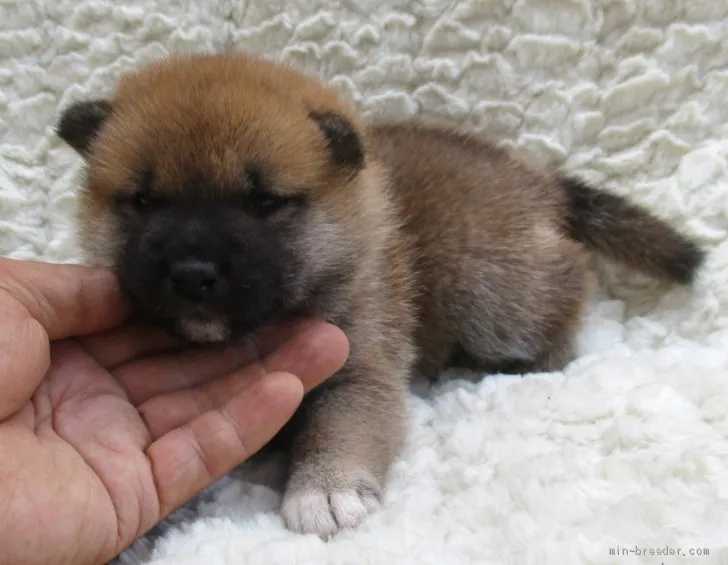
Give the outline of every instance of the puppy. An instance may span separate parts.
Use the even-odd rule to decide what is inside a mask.
[[[417,122],[369,124],[329,86],[278,63],[241,54],[176,56],[123,76],[113,99],[79,101],[63,111],[56,132],[88,162],[79,215],[80,238],[88,263],[112,268],[138,309],[192,342],[225,341],[294,315],[320,315],[346,330],[351,346],[350,358],[338,374],[309,394],[282,436],[291,437],[290,466],[281,511],[288,528],[325,537],[356,524],[379,506],[386,476],[407,432],[407,382],[415,372],[430,378],[452,364],[487,372],[521,373],[562,369],[573,356],[572,346],[587,297],[586,251],[594,250],[667,281],[689,285],[705,258],[696,244],[641,208],[569,176],[534,170],[503,150],[469,133]]]

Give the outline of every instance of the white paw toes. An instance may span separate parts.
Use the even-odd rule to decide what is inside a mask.
[[[329,508],[328,496],[324,491],[318,490],[300,491],[292,493],[287,493],[283,502],[281,513],[287,527],[294,532],[303,533],[313,533],[323,537],[327,537],[335,532],[337,528],[335,519]]]
[[[339,528],[352,528],[356,526],[369,514],[377,510],[379,506],[379,500],[370,493],[360,493],[352,491],[330,493],[329,500],[329,507]]]
[[[353,485],[345,488],[291,487],[285,493],[281,511],[284,521],[289,529],[299,533],[314,534],[326,539],[342,529],[350,529],[358,526],[367,515],[376,511],[380,506],[379,491],[363,485]]]

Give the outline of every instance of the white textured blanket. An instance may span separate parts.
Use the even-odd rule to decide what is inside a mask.
[[[60,261],[78,259],[70,229],[75,177],[82,163],[51,133],[59,108],[84,95],[109,92],[120,72],[173,51],[244,49],[282,58],[333,80],[372,113],[444,115],[521,146],[543,161],[561,165],[633,197],[690,232],[712,251],[708,267],[694,293],[668,290],[600,263],[602,294],[594,301],[581,334],[581,357],[563,373],[516,378],[491,377],[477,384],[456,380],[412,400],[415,426],[406,449],[393,471],[384,509],[357,530],[325,543],[316,538],[288,534],[276,512],[277,493],[241,482],[223,483],[215,501],[202,507],[200,517],[170,531],[147,556],[143,544],[124,555],[124,562],[187,565],[280,564],[531,564],[728,563],[728,106],[728,0],[344,0],[123,0],[2,0],[0,10],[0,255]]]

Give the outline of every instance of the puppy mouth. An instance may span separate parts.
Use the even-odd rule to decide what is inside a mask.
[[[270,311],[252,319],[248,317],[238,318],[223,315],[195,312],[180,314],[167,319],[162,322],[171,333],[187,341],[200,344],[230,342],[254,333],[262,327],[284,321],[293,315],[285,312]]]
[[[230,340],[233,335],[228,323],[220,318],[204,317],[184,317],[179,319],[175,323],[175,330],[180,336],[189,341],[197,343],[220,343]]]
[[[246,307],[232,303],[212,305],[208,304],[193,304],[161,298],[154,300],[147,295],[126,291],[136,306],[137,313],[144,319],[151,323],[159,326],[175,337],[191,343],[208,344],[234,341],[255,332],[264,326],[284,320],[289,317],[289,312],[277,301],[266,306],[259,304]]]
[[[202,344],[209,343],[219,343],[229,341],[235,337],[230,322],[226,316],[198,308],[190,308],[180,309],[176,312],[172,309],[166,310],[162,308],[163,303],[158,304],[156,308],[147,306],[141,303],[137,303],[137,312],[145,320],[153,325],[157,325],[173,336],[189,342]]]

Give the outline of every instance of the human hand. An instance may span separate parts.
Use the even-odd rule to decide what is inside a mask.
[[[127,322],[128,310],[112,275],[103,270],[0,259],[0,552],[4,565],[94,565],[106,563],[162,519],[262,447],[290,419],[305,392],[338,370],[348,356],[348,344],[343,332],[324,322],[304,321],[262,331],[254,344],[177,350],[174,341],[160,331]]]

